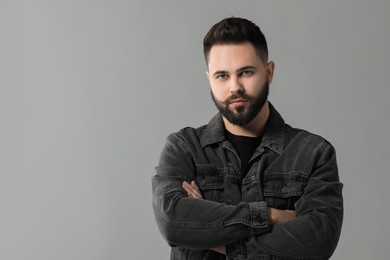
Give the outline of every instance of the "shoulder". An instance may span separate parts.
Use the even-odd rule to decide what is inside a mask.
[[[292,145],[297,146],[321,153],[325,150],[334,150],[333,145],[324,137],[306,130],[298,128],[293,127],[285,123],[285,132],[286,130],[285,140],[286,146]]]
[[[193,150],[194,147],[200,147],[201,145],[201,139],[205,130],[207,125],[202,125],[202,126],[195,128],[196,127],[191,127],[189,126],[181,129],[168,135],[167,139],[167,143],[170,143],[174,145],[180,146],[184,151],[188,151]]]
[[[199,146],[204,147],[209,144],[215,143],[223,140],[224,136],[224,127],[222,117],[219,113],[212,117],[208,123],[196,128],[192,127],[186,127],[172,134],[167,138],[171,139],[175,139],[185,143],[190,144],[193,146]]]
[[[170,134],[169,133],[168,139],[179,139],[186,142],[189,141],[193,141],[200,140],[200,139],[202,136],[207,125],[203,125],[199,127],[196,127],[198,128],[187,126],[189,127],[185,127],[177,131]]]

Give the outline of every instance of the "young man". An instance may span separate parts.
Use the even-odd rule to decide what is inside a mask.
[[[340,235],[343,213],[342,185],[339,180],[335,152],[331,144],[321,137],[287,125],[268,100],[268,90],[274,74],[274,63],[268,60],[267,44],[264,35],[254,23],[242,18],[227,18],[214,25],[204,38],[204,53],[207,65],[207,76],[210,82],[212,98],[219,112],[208,124],[197,128],[185,128],[169,136],[156,169],[157,173],[152,179],[153,189],[153,206],[158,226],[163,236],[172,248],[170,259],[328,259],[334,251]]]

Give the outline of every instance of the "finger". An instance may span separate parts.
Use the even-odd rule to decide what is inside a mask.
[[[191,187],[189,183],[185,182],[184,181],[182,186],[187,193],[191,193]]]
[[[191,183],[191,187],[192,186],[199,190],[199,188],[196,182],[194,181],[192,181]]]
[[[191,186],[188,186],[188,190],[191,196],[191,197],[201,199],[202,197],[201,193]]]
[[[194,198],[202,198],[200,197],[199,197],[199,193],[197,193],[195,189],[187,182],[183,182],[183,187],[184,189],[187,193],[189,197]]]
[[[191,189],[192,194],[193,194],[198,198],[202,198],[202,194],[201,194],[200,190],[196,184],[195,180],[194,182],[193,180],[189,186],[190,191]]]
[[[184,181],[182,185],[182,186],[187,193],[188,196],[192,198],[203,199],[203,196],[200,190],[195,181],[192,181],[191,184],[186,181]]]
[[[200,190],[195,181],[192,181],[191,184],[192,190],[199,198],[203,198],[202,194]]]

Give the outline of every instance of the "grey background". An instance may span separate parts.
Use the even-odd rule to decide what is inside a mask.
[[[206,123],[216,111],[211,101],[202,53],[202,37],[214,23],[231,15],[249,18],[259,25],[267,36],[271,58],[276,64],[276,73],[271,88],[270,99],[288,123],[324,136],[336,146],[341,178],[345,185],[345,219],[341,239],[333,259],[385,259],[389,256],[390,176],[388,171],[390,138],[389,131],[390,19],[390,1],[310,1],[122,1],[38,1],[0,1],[0,251],[0,260],[27,259],[168,259],[169,249],[158,232],[152,212],[150,180],[167,134],[188,125],[197,126]]]

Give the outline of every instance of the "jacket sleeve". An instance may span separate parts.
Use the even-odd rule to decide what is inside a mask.
[[[161,155],[159,163],[156,169],[157,174],[152,177],[153,201],[153,208],[158,227],[162,235],[171,246],[177,246],[190,249],[206,249],[230,243],[234,241],[266,232],[269,228],[267,207],[265,202],[243,202],[237,205],[229,205],[206,200],[189,198],[182,187],[182,181],[190,181],[195,179],[196,171],[189,148],[184,139],[176,134],[169,136]]]
[[[333,147],[326,141],[321,148],[322,152],[311,175],[300,199],[296,202],[295,207],[297,215],[294,220],[272,226],[270,232],[245,238],[235,242],[227,246],[227,253],[230,259],[246,259],[247,257],[274,256],[270,259],[328,259],[333,253],[336,247],[340,235],[343,217],[343,211],[342,184],[339,180],[335,151]]]

